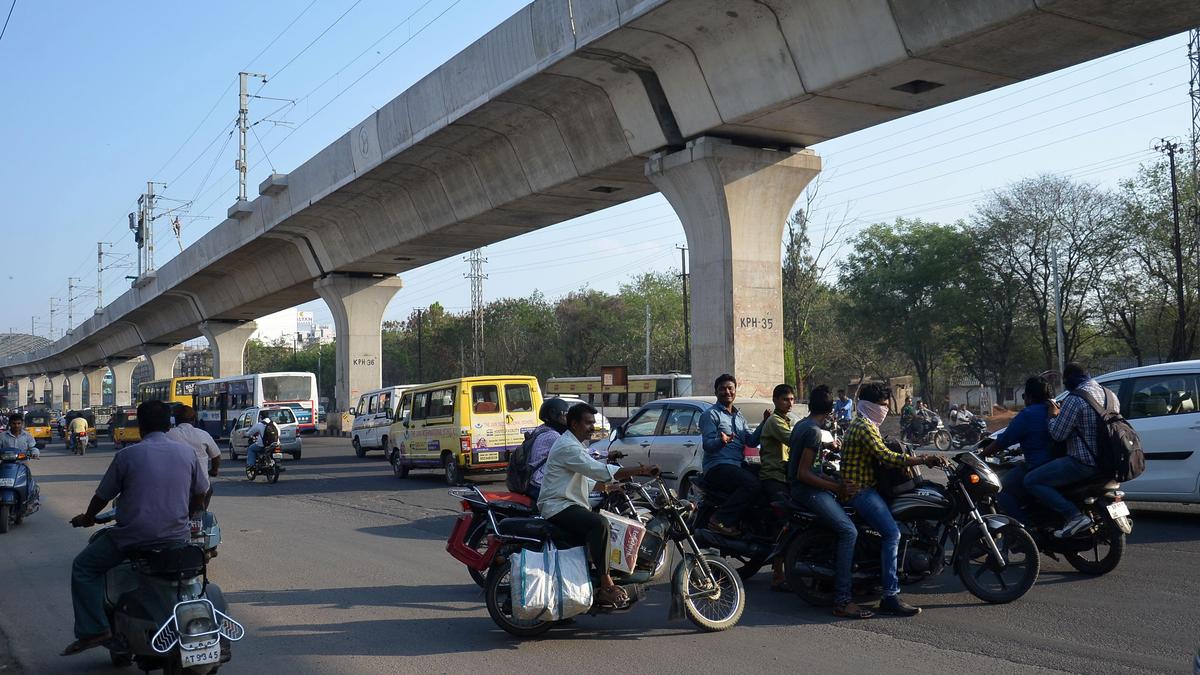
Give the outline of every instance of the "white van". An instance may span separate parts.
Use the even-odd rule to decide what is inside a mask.
[[[388,435],[390,426],[396,417],[396,411],[404,392],[418,385],[396,385],[370,391],[361,395],[357,406],[350,411],[354,416],[352,431],[352,443],[356,456],[363,458],[368,450],[377,449],[386,452],[390,446]]]

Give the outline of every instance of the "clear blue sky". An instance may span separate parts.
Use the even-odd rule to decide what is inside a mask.
[[[56,334],[66,323],[67,276],[81,276],[83,287],[95,287],[96,241],[108,241],[131,258],[135,249],[126,219],[148,179],[167,182],[161,207],[194,201],[182,222],[184,247],[218,223],[236,194],[236,137],[229,137],[237,106],[236,72],[247,69],[272,76],[261,96],[297,100],[295,105],[266,99],[253,100],[251,118],[290,121],[291,127],[263,121],[250,141],[250,195],[272,167],[285,174],[525,4],[521,0],[279,0],[237,3],[57,2],[18,0],[7,32],[0,42],[0,116],[5,160],[0,165],[5,268],[0,274],[4,313],[0,331],[28,332],[34,315],[38,334],[46,335],[50,296],[62,298],[63,311],[55,316]],[[1180,35],[814,146],[825,162],[813,215],[818,229],[842,223],[845,236],[870,223],[914,216],[946,222],[970,216],[973,205],[990,191],[1040,172],[1058,172],[1111,187],[1153,156],[1150,147],[1159,136],[1186,136],[1189,122],[1185,36]],[[677,268],[683,231],[667,202],[656,195],[489,247],[485,298],[530,294],[536,288],[553,298],[586,284],[609,291],[637,272]],[[452,309],[466,309],[470,298],[465,263],[456,257],[404,274],[405,287],[388,307],[387,319],[436,301]],[[567,237],[590,253],[586,258],[537,268],[528,255]],[[158,221],[156,262],[161,265],[180,250],[167,222]],[[125,269],[110,269],[103,280],[106,303],[128,288]],[[76,324],[96,306],[90,289],[76,300]],[[327,308],[319,301],[308,304],[320,324],[332,322]]]

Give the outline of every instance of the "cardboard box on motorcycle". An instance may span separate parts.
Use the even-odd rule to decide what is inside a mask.
[[[602,509],[599,513],[606,518],[609,524],[610,532],[607,556],[609,569],[626,573],[632,573],[636,565],[639,548],[646,531],[645,525],[639,521],[627,518]]]

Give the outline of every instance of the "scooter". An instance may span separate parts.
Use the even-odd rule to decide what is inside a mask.
[[[135,664],[144,671],[160,669],[169,674],[189,673],[199,675],[214,673],[231,658],[231,643],[243,639],[244,627],[226,614],[226,603],[219,587],[207,579],[207,561],[219,542],[220,531],[215,519],[202,514],[193,518],[192,541],[188,543],[130,552],[127,560],[108,572],[105,579],[105,608],[114,639],[108,645],[112,665],[119,667]],[[97,515],[95,523],[106,524],[115,520],[115,510]],[[91,535],[93,539],[103,531]]]
[[[0,453],[0,533],[7,533],[11,526],[20,525],[24,518],[40,509],[40,491],[25,462],[27,454],[14,448],[5,448]]]
[[[277,483],[281,473],[285,470],[283,464],[283,455],[280,444],[276,442],[257,453],[254,464],[246,467],[245,471],[248,480],[253,481],[259,475],[265,476],[268,483]]]

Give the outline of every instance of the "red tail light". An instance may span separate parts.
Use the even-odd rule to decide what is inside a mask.
[[[460,450],[463,452],[468,452],[471,450],[472,444],[470,435],[468,435],[460,438]]]

